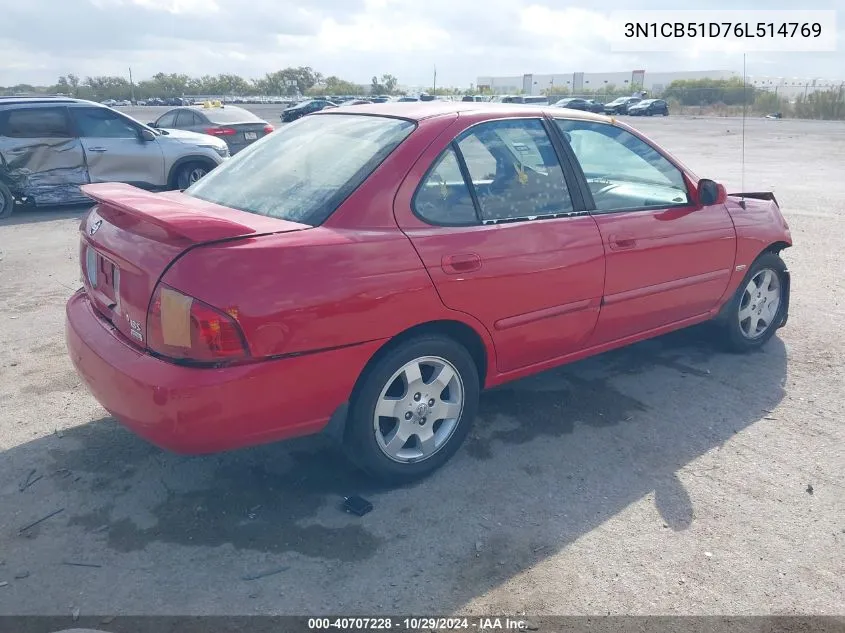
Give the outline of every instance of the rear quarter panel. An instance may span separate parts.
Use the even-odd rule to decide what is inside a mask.
[[[218,308],[235,309],[253,355],[258,357],[314,351],[387,338],[417,323],[442,317],[443,308],[418,258],[405,237],[397,231],[356,232],[317,228],[294,233],[250,238],[231,243],[197,248],[184,255],[163,277],[164,282]]]

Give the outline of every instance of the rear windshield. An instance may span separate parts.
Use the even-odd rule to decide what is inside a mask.
[[[207,108],[209,109],[199,108],[200,112],[206,116],[212,123],[239,123],[262,122],[260,118],[245,109],[237,108],[226,107],[222,108]]]
[[[331,114],[304,117],[283,127],[242,151],[212,171],[185,191],[187,195],[247,212],[316,226],[322,223],[377,167],[414,129],[415,123],[393,118],[348,114],[341,115]]]

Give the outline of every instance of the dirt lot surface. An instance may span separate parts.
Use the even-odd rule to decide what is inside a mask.
[[[794,279],[790,323],[760,352],[745,357],[718,353],[700,332],[682,332],[542,374],[484,395],[479,419],[467,445],[449,465],[421,484],[398,490],[375,489],[316,438],[198,459],[163,453],[123,430],[85,393],[66,356],[63,334],[64,301],[78,286],[75,232],[81,210],[22,211],[0,226],[0,614],[248,614],[389,613],[610,614],[845,614],[845,326],[845,126],[835,123],[751,120],[747,123],[745,189],[774,189],[791,225],[796,246],[784,254]],[[737,189],[742,185],[740,120],[669,117],[635,122],[699,173]],[[349,492],[367,496],[375,509],[362,519],[343,513],[338,504]]]

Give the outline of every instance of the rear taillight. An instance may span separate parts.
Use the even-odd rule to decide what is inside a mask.
[[[236,130],[232,128],[222,127],[215,127],[211,128],[208,128],[204,130],[206,134],[217,136],[232,136],[237,134]]]
[[[163,284],[159,284],[152,299],[147,317],[147,330],[148,346],[152,351],[173,359],[207,362],[240,360],[247,357],[248,353],[241,329],[236,320],[237,312],[233,309],[223,312]]]
[[[264,127],[264,132],[265,134],[269,134],[273,132],[276,129],[271,125],[269,124]]]

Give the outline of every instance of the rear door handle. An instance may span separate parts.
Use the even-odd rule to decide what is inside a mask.
[[[89,149],[88,147],[88,151],[100,153],[109,151],[106,148],[102,147],[90,147]]]
[[[476,271],[482,268],[482,261],[479,255],[471,253],[448,255],[443,257],[441,263],[442,269],[448,274],[458,274]]]
[[[611,235],[609,238],[609,245],[612,250],[625,250],[635,248],[637,244],[637,240],[629,236],[617,235]]]

